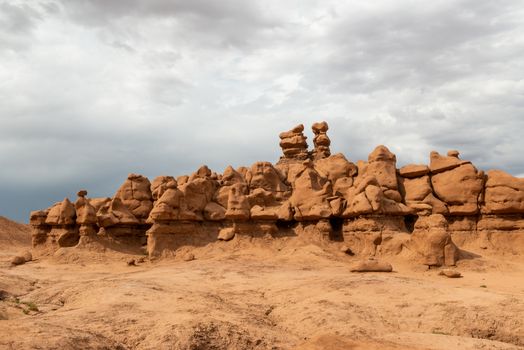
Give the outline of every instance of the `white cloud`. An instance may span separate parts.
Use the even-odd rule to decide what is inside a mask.
[[[519,0],[489,1],[441,1],[429,3],[409,0],[364,2],[314,1],[206,1],[202,0],[102,1],[0,1],[0,165],[1,214],[23,219],[31,209],[43,207],[84,186],[94,195],[111,195],[128,172],[141,172],[148,176],[188,173],[204,162],[219,172],[227,165],[248,165],[257,160],[276,161],[280,154],[277,134],[301,122],[308,127],[316,120],[328,120],[333,152],[343,152],[352,160],[364,159],[377,144],[385,144],[395,152],[400,164],[427,162],[430,150],[460,149],[462,155],[484,169],[498,167],[514,174],[523,174],[524,166],[519,150],[524,147],[521,134],[524,129],[524,36],[524,7]]]

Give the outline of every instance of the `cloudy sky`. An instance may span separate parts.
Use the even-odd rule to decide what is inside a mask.
[[[73,199],[77,190],[85,187],[91,196],[111,196],[131,171],[149,176],[186,174],[204,163],[220,173],[227,165],[249,165],[258,160],[276,161],[280,155],[278,133],[304,122],[311,143],[310,125],[315,121],[328,120],[333,153],[342,152],[351,160],[365,159],[377,144],[386,144],[397,156],[398,164],[427,163],[429,152],[456,149],[482,169],[498,168],[524,177],[524,2],[520,0],[415,1],[239,0],[98,0],[30,1],[0,0],[0,214],[26,222],[29,211],[46,207],[68,196]]]

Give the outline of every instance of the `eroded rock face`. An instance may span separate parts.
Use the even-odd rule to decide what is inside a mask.
[[[487,172],[485,187],[484,204],[482,210],[483,213],[490,214],[513,214],[524,213],[524,179],[514,177],[500,170],[492,170]]]
[[[290,199],[290,202],[294,210],[294,217],[296,221],[311,220],[318,220],[324,218],[329,218],[332,214],[331,206],[329,205],[328,198],[332,196],[332,186],[328,179],[324,178],[315,170],[311,161],[305,161],[302,170],[293,183],[293,193]]]
[[[431,216],[420,217],[415,224],[415,229],[408,244],[421,258],[421,263],[430,266],[454,266],[459,257],[459,251],[454,243],[448,230],[448,223],[445,217],[440,214],[429,215]]]
[[[353,253],[366,257],[401,253],[406,246],[417,255],[420,262],[429,265],[453,265],[459,257],[458,250],[451,238],[482,236],[486,250],[501,241],[497,238],[489,242],[489,237],[500,237],[507,232],[517,233],[524,230],[524,180],[494,169],[485,175],[470,162],[460,159],[458,151],[453,150],[444,155],[431,151],[429,165],[411,164],[397,169],[397,157],[386,146],[380,145],[369,154],[367,161],[350,162],[342,153],[331,154],[331,141],[327,135],[328,123],[320,122],[312,126],[314,149],[309,152],[303,124],[280,134],[280,145],[284,154],[275,166],[269,162],[256,162],[250,167],[227,167],[221,175],[203,165],[190,175],[157,177],[151,182],[142,175],[130,174],[112,198],[87,198],[87,191],[80,190],[74,205],[67,198],[47,209],[31,212],[30,223],[33,228],[33,247],[75,246],[84,237],[121,241],[125,244],[134,237],[138,246],[144,245],[147,231],[147,249],[153,257],[176,251],[179,247],[201,245],[237,237],[240,241],[247,236],[274,239],[280,235],[306,237],[316,242],[343,242]]]
[[[313,159],[322,159],[331,156],[330,147],[331,142],[327,134],[329,128],[327,123],[324,121],[322,122],[312,124],[312,130],[315,135],[313,141],[314,145],[314,149],[312,153]]]
[[[280,139],[280,146],[284,154],[283,159],[304,160],[308,158],[308,146],[306,141],[307,139],[303,133],[305,127],[301,124],[296,126],[289,131],[283,132],[279,135]]]
[[[135,218],[141,222],[145,222],[153,206],[153,199],[151,191],[151,184],[147,178],[138,174],[129,174],[127,179],[118,190],[115,195],[115,198],[117,198],[128,208]]]
[[[479,212],[479,197],[483,189],[484,176],[483,172],[479,172],[471,163],[464,163],[449,170],[442,171],[431,176],[431,181],[435,196],[445,202],[451,215],[473,215]]]

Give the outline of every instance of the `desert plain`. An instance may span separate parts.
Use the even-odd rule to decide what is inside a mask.
[[[52,255],[38,258],[19,266],[10,265],[12,257],[32,248],[29,226],[0,218],[0,348],[5,349],[510,349],[523,349],[524,338],[524,257],[517,252],[467,247],[477,258],[458,260],[456,268],[462,274],[462,278],[448,278],[439,274],[439,270],[409,263],[401,257],[388,258],[394,269],[391,273],[350,273],[350,266],[359,258],[345,254],[329,245],[313,244],[294,238],[274,240],[266,238],[238,238],[204,247],[189,249],[176,257],[152,260],[143,255],[107,251],[95,245],[89,248],[61,248]],[[128,265],[129,259],[136,259],[136,265]]]

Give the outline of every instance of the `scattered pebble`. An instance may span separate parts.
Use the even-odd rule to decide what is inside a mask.
[[[136,266],[137,264],[136,265],[136,261],[135,259],[131,259],[127,261],[127,265],[130,266]]]
[[[340,251],[345,254],[353,256],[354,254],[350,248],[344,245],[340,248]]]
[[[195,259],[195,257],[193,253],[187,253],[183,255],[182,259],[185,261],[191,261]]]
[[[24,257],[22,256],[16,256],[12,258],[11,263],[11,264],[16,266],[17,265],[21,265],[25,263],[26,261]]]
[[[25,260],[25,262],[27,262],[32,261],[32,255],[30,251],[27,251],[22,254],[22,255]]]

